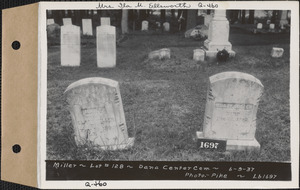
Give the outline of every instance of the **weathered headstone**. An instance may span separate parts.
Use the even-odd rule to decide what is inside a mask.
[[[128,135],[124,112],[118,82],[110,79],[97,77],[93,78],[88,78],[77,81],[68,86],[64,93],[66,96],[67,101],[69,105],[69,109],[71,116],[75,134],[75,141],[77,146],[86,145],[106,150],[113,150],[130,148],[134,142],[134,138],[129,138]]]
[[[276,24],[272,23],[269,25],[269,29],[274,30],[275,29],[275,25]]]
[[[101,25],[96,28],[97,38],[97,66],[101,68],[111,68],[116,66],[116,30],[114,26],[105,25]]]
[[[106,25],[111,25],[110,21],[110,17],[101,17],[101,26]]]
[[[83,35],[87,35],[92,36],[93,34],[92,24],[92,20],[90,19],[82,19],[82,25]]]
[[[232,46],[230,42],[228,41],[229,37],[229,23],[226,17],[226,10],[217,10],[216,8],[214,16],[209,26],[208,39],[204,41],[204,46],[206,49],[206,56],[213,58],[215,58],[218,52],[223,50],[224,49],[228,52],[230,57],[234,57],[236,52],[232,51]]]
[[[79,26],[71,25],[64,25],[62,26],[61,27],[61,65],[64,66],[79,66],[80,64],[80,28]]]
[[[171,50],[168,48],[164,48],[162,49],[153,51],[148,54],[148,58],[151,59],[170,59],[171,57]]]
[[[245,73],[237,72],[224,72],[211,76],[209,79],[204,121],[203,126],[203,132],[197,132],[198,144],[200,148],[209,149],[217,149],[222,146],[226,150],[244,150],[249,149],[260,150],[260,145],[255,138],[256,124],[256,115],[260,98],[263,92],[263,86],[259,80],[253,76]]]
[[[55,19],[47,19],[47,25],[50,25],[55,23],[54,20]]]
[[[141,30],[144,31],[148,31],[148,21],[144,20],[143,22],[142,20],[142,25]]]
[[[163,23],[163,31],[168,32],[170,31],[170,24],[168,22],[164,22],[166,23]]]
[[[283,56],[284,50],[283,48],[273,47],[271,52],[271,56],[274,58],[279,58]]]
[[[63,25],[72,25],[72,19],[70,18],[63,18]]]
[[[262,29],[263,28],[263,24],[262,23],[258,23],[257,25],[257,29]]]
[[[198,61],[202,61],[202,63],[205,59],[205,51],[202,49],[196,49],[192,52],[194,52],[193,56],[193,60]]]

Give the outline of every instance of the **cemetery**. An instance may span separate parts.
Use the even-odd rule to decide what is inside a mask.
[[[47,74],[47,160],[96,160],[163,161],[290,161],[290,105],[289,101],[290,65],[290,46],[289,17],[288,11],[220,10],[177,10],[109,10],[93,10],[81,11],[65,10],[47,11],[47,43],[48,47]]]

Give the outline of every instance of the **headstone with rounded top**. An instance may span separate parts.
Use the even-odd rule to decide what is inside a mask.
[[[163,29],[165,32],[169,32],[170,30],[170,24],[168,22],[164,22],[166,23],[163,23]]]
[[[222,149],[223,151],[230,150],[260,150],[260,145],[255,138],[258,105],[263,92],[263,85],[258,79],[251,75],[239,72],[223,72],[210,77],[209,80],[205,112],[203,127],[203,131],[197,133],[199,148],[208,149]]]
[[[199,61],[203,62],[205,59],[205,51],[202,49],[196,49],[192,52],[194,52],[193,56],[193,60],[198,61]]]
[[[284,50],[283,48],[273,47],[271,52],[271,56],[274,58],[279,58],[283,56]]]
[[[77,146],[88,146],[105,150],[127,149],[133,146],[134,138],[129,138],[125,118],[118,82],[110,79],[96,77],[94,78],[86,78],[75,82],[69,85],[65,91],[66,99],[68,103],[75,135],[75,142]]]
[[[258,23],[257,25],[257,29],[262,29],[263,28],[263,24],[262,23]]]
[[[149,22],[145,20],[141,22],[143,23],[142,24],[141,31],[148,31],[148,24]]]

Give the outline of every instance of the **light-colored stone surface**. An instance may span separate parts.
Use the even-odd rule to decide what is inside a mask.
[[[192,51],[194,52],[193,56],[193,60],[198,61],[202,61],[202,63],[205,59],[205,51],[202,49],[196,49]]]
[[[217,52],[222,50],[224,49],[228,51],[230,55],[230,57],[234,57],[236,52],[232,51],[232,46],[230,42],[228,41],[229,37],[229,23],[226,17],[226,10],[215,10],[215,13],[213,18],[209,26],[208,39],[204,41],[204,46],[206,49],[206,56],[211,57],[216,57]]]
[[[81,58],[80,51],[80,28],[79,26],[71,25],[64,25],[62,26],[61,27],[61,65],[64,66],[80,66],[80,56]]]
[[[263,24],[262,23],[258,23],[257,25],[257,29],[262,29],[263,28]]]
[[[50,25],[55,23],[54,20],[55,19],[47,19],[47,25]]]
[[[203,127],[203,132],[198,132],[197,134],[198,138],[214,139],[219,140],[227,140],[227,150],[259,149],[261,147],[255,138],[256,124],[256,115],[260,98],[263,92],[263,86],[259,80],[253,76],[245,73],[237,72],[224,72],[212,76],[209,78],[209,82]]]
[[[151,59],[170,59],[171,57],[171,50],[168,48],[164,48],[162,49],[153,51],[148,54],[148,58]]]
[[[148,21],[144,20],[145,21],[142,21],[141,31],[148,31],[148,23],[149,25]]]
[[[275,24],[271,23],[269,26],[269,29],[275,29]]]
[[[284,50],[283,48],[273,47],[271,52],[271,56],[274,58],[279,58],[283,56]]]
[[[154,50],[156,51],[153,51],[148,54],[148,58],[151,59],[156,59],[160,58],[160,51],[158,50]]]
[[[82,25],[83,35],[87,35],[92,36],[93,34],[92,24],[92,20],[90,19],[82,19]]]
[[[116,66],[116,30],[114,26],[104,25],[103,27],[102,25],[97,27],[96,31],[97,35],[97,66],[101,68],[111,68]]]
[[[63,18],[63,25],[72,25],[72,19],[70,18]]]
[[[164,22],[166,23],[163,23],[163,29],[165,32],[169,32],[170,30],[170,24],[168,22]]]
[[[204,25],[206,25],[208,27],[213,17],[211,14],[209,15],[205,15],[204,18]]]
[[[110,21],[110,17],[101,17],[101,26],[106,25],[111,25]]]
[[[128,135],[125,117],[118,82],[110,79],[97,77],[93,78],[88,78],[77,81],[68,86],[65,92],[71,116],[75,134],[75,141],[78,146],[87,145],[106,150],[126,149],[132,146],[134,142],[134,138],[129,138]]]

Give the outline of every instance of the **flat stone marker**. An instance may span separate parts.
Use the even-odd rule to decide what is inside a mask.
[[[55,24],[54,19],[47,19],[47,25]]]
[[[106,25],[101,25],[96,28],[97,36],[97,66],[100,68],[112,68],[116,66],[116,30],[114,26]]]
[[[274,58],[279,58],[283,56],[284,50],[283,48],[273,47],[271,52],[271,56]]]
[[[70,18],[63,18],[63,25],[72,25],[72,19]]]
[[[171,55],[171,50],[168,48],[164,48],[162,49],[153,51],[148,54],[148,58],[151,59],[170,59]]]
[[[122,101],[119,88],[118,82],[110,79],[96,77],[94,78],[88,78],[77,81],[68,86],[64,93],[66,96],[67,101],[69,105],[69,109],[71,116],[75,134],[75,141],[77,146],[88,145],[106,150],[113,150],[130,148],[134,142],[134,138],[129,138],[124,114]]]
[[[86,35],[93,36],[92,21],[91,19],[82,19],[82,25],[83,35]]]
[[[61,27],[61,66],[80,66],[80,28],[79,26],[71,25],[64,25],[62,26]]]
[[[142,21],[142,25],[141,30],[144,31],[148,31],[148,21]]]
[[[262,29],[263,28],[263,24],[262,23],[258,23],[257,25],[257,29]]]
[[[244,150],[248,149],[255,150],[260,150],[260,145],[255,138],[256,124],[256,115],[260,98],[263,92],[263,85],[258,79],[251,75],[239,72],[224,72],[211,76],[209,79],[207,98],[203,128],[203,132],[197,132],[198,141],[200,148],[211,149],[218,149],[218,145],[227,147],[224,150]]]
[[[168,22],[164,22],[166,23],[163,23],[163,29],[165,32],[169,32],[170,30],[170,24]]]
[[[198,61],[202,61],[202,63],[205,59],[205,51],[202,49],[196,49],[192,51],[194,52],[193,56],[193,60]]]
[[[110,21],[110,17],[101,17],[101,26],[106,25],[111,25]]]

